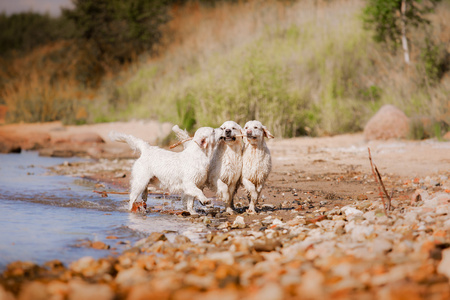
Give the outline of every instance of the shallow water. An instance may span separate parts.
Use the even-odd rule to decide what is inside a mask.
[[[46,167],[81,159],[69,159],[41,157],[36,152],[24,152],[20,154],[0,154],[0,271],[9,263],[16,260],[27,260],[40,263],[59,258],[65,264],[88,255],[96,258],[111,255],[111,250],[98,250],[81,246],[85,240],[93,241],[100,240],[120,251],[152,232],[166,230],[185,235],[195,241],[201,239],[199,232],[203,229],[200,224],[194,224],[175,216],[155,214],[134,214],[127,211],[127,195],[118,195],[110,194],[105,198],[94,192],[94,182],[77,178],[50,175],[46,174]],[[161,205],[168,202],[177,209],[181,206],[180,201],[149,198],[148,205]],[[117,240],[107,240],[106,236],[117,236]],[[168,234],[169,239],[175,235]]]

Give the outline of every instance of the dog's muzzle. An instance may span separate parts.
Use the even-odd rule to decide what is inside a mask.
[[[229,136],[222,136],[221,135],[220,140],[229,141],[235,141],[236,139],[236,138],[234,135],[233,137]]]
[[[232,135],[232,131],[230,129],[226,129],[224,132],[224,135],[220,137],[221,140],[228,141],[235,141],[236,139],[236,137]]]
[[[247,139],[252,139],[256,140],[257,138],[257,136],[254,136],[251,131],[247,131],[246,136]]]

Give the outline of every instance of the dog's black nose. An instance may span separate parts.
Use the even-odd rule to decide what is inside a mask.
[[[226,129],[225,132],[228,136],[229,135],[231,134],[231,129]]]

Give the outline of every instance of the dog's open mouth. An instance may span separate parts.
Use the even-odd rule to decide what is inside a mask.
[[[226,141],[235,141],[236,139],[236,137],[231,137],[221,136],[220,139]]]
[[[247,139],[251,139],[256,140],[257,138],[257,136],[249,135],[248,134],[246,135]]]

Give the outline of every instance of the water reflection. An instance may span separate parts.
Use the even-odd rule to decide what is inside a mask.
[[[94,192],[94,182],[69,177],[45,175],[46,167],[62,163],[68,159],[41,157],[34,152],[26,152],[19,154],[0,154],[0,270],[4,269],[7,264],[15,260],[30,260],[39,264],[56,258],[67,264],[72,261],[87,255],[97,258],[112,254],[106,250],[97,250],[86,247],[80,247],[80,241],[93,241],[100,240],[114,248],[121,250],[152,232],[165,230],[186,235],[194,241],[201,239],[202,225],[192,223],[176,216],[155,214],[132,214],[127,211],[127,195],[108,194],[106,198]],[[149,198],[148,202],[149,206],[168,206],[175,209],[181,208],[181,203],[173,198]],[[117,236],[117,240],[105,240],[110,235]],[[168,233],[169,240],[176,235]]]

